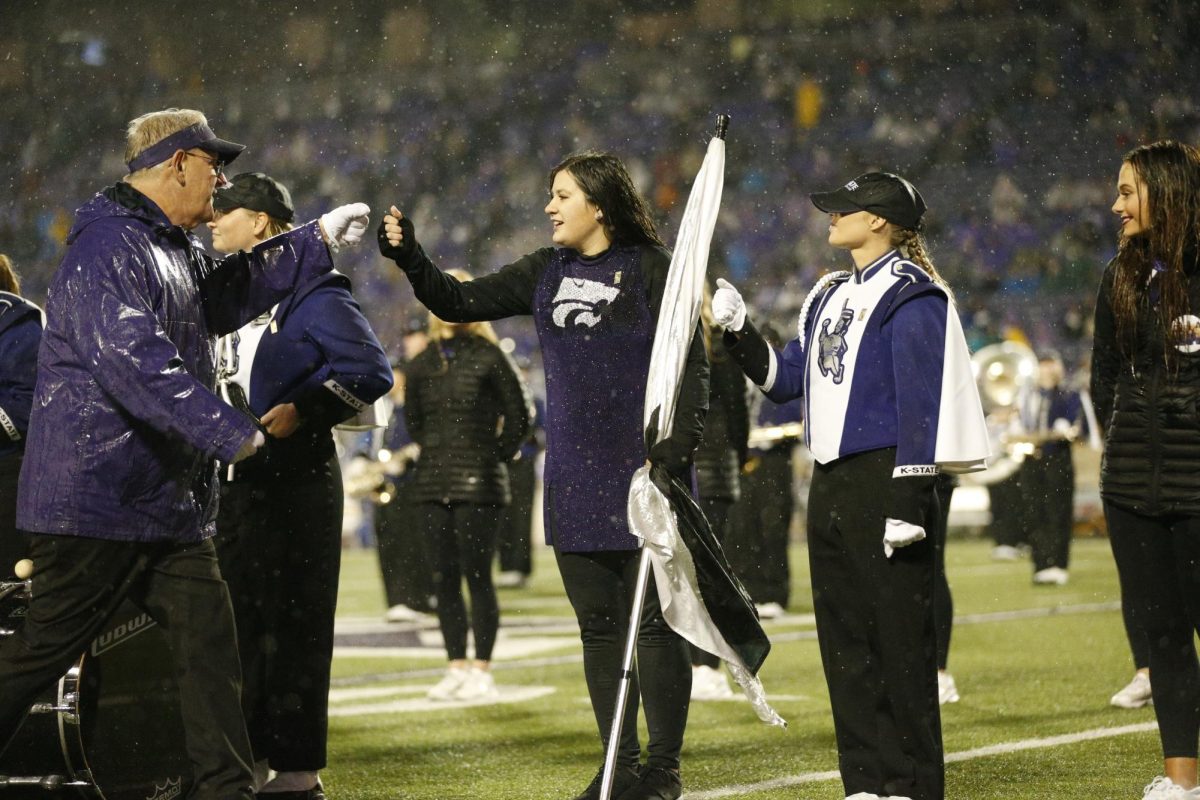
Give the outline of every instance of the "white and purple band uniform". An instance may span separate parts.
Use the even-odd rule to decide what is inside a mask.
[[[988,438],[965,340],[953,300],[921,267],[892,250],[856,274],[840,271],[824,277],[807,297],[799,319],[799,337],[789,342],[782,353],[771,349],[767,377],[760,387],[770,399],[780,403],[803,395],[805,406],[805,439],[816,461],[825,464],[847,455],[894,446],[898,449],[893,477],[981,470],[988,453]]]

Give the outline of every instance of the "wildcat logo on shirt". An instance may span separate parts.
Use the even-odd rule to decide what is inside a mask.
[[[1179,317],[1174,320],[1173,326],[1176,337],[1175,348],[1181,352],[1188,354],[1200,351],[1200,318],[1190,314]]]
[[[564,277],[552,302],[553,307],[552,318],[553,322],[560,327],[565,328],[581,325],[591,328],[598,324],[609,306],[618,296],[620,292],[619,288],[595,281]]]
[[[844,376],[844,368],[843,357],[848,349],[845,335],[854,317],[854,310],[847,307],[848,299],[844,304],[839,318],[832,331],[828,330],[832,320],[823,320],[820,333],[817,338],[818,342],[818,367],[823,376],[832,377],[834,384],[840,384]]]

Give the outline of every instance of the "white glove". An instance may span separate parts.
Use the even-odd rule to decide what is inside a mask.
[[[365,203],[353,203],[338,207],[320,217],[319,223],[328,245],[335,251],[343,245],[355,245],[361,241],[369,223],[370,208]]]
[[[722,278],[717,278],[718,287],[712,298],[711,304],[715,323],[726,329],[735,332],[744,329],[746,319],[746,309],[745,304],[738,290],[731,284]]]
[[[886,521],[883,542],[885,557],[890,558],[896,549],[910,545],[926,538],[926,532],[922,527],[906,522],[888,517]]]
[[[245,441],[239,449],[231,463],[235,464],[254,455],[265,443],[265,435],[260,431],[256,430],[252,436]]]

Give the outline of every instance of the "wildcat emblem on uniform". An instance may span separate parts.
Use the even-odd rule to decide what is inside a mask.
[[[827,377],[832,376],[834,384],[841,384],[844,374],[844,365],[842,359],[848,348],[845,335],[854,317],[854,310],[847,308],[848,301],[843,306],[840,316],[832,331],[829,330],[831,320],[826,319],[822,322],[821,331],[818,337],[818,366],[822,375]]]
[[[619,288],[595,281],[564,277],[552,302],[553,306],[552,320],[558,326],[564,328],[579,325],[594,327],[601,319],[607,306],[613,302],[619,294]]]

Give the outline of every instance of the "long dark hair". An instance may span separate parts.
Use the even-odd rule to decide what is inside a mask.
[[[1164,361],[1173,364],[1173,346],[1187,331],[1174,329],[1174,321],[1189,312],[1188,280],[1185,271],[1185,258],[1195,258],[1200,235],[1200,149],[1169,139],[1134,148],[1124,157],[1146,189],[1143,217],[1150,220],[1140,233],[1120,239],[1114,267],[1111,301],[1120,347],[1130,356],[1135,346],[1138,310],[1153,269],[1158,268],[1157,308],[1152,310],[1164,334]]]
[[[645,244],[662,246],[663,242],[656,230],[647,203],[635,188],[628,172],[620,159],[610,153],[594,151],[584,151],[566,157],[549,172],[549,182],[551,186],[558,172],[565,170],[572,176],[588,200],[603,212],[602,221],[611,241],[628,244]]]

